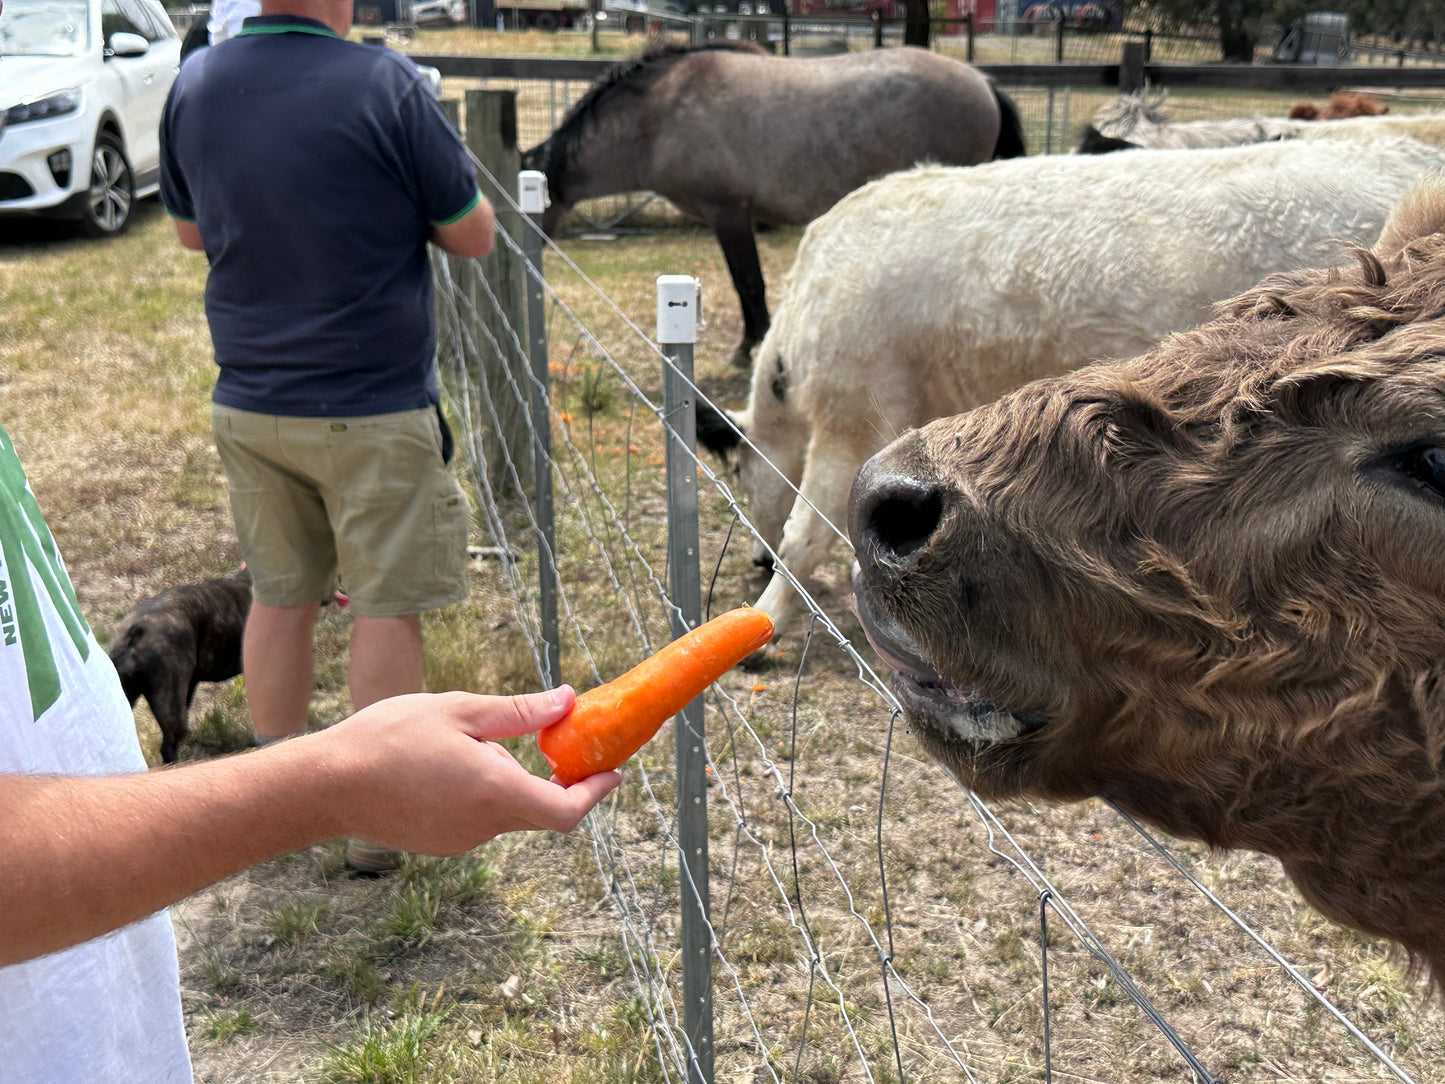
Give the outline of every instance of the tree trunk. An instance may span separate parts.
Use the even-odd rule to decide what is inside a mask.
[[[928,0],[904,0],[905,10],[904,44],[928,48],[930,35],[930,16]]]
[[[1218,9],[1222,58],[1224,62],[1253,64],[1256,42],[1256,36],[1249,23],[1246,6],[1241,0],[1223,0]]]

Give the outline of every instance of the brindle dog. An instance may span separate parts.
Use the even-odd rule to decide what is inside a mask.
[[[894,687],[920,740],[961,782],[988,797],[1066,801],[1097,795],[1179,836],[1274,854],[1308,900],[1330,918],[1399,942],[1445,984],[1445,186],[1429,187],[1406,199],[1358,270],[1285,273],[1222,305],[1214,322],[1168,339],[1146,355],[1030,384],[993,404],[906,434],[867,463],[850,502],[860,616],[880,652],[895,669]]]
[[[175,586],[139,603],[117,628],[109,653],[131,705],[144,695],[161,730],[160,755],[167,764],[176,761],[179,743],[188,733],[188,711],[198,683],[226,680],[242,672],[242,636],[252,600],[251,575],[244,567],[232,575],[199,583]]]

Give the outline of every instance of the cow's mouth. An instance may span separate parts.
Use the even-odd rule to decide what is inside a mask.
[[[957,741],[980,747],[1025,736],[1047,726],[1048,716],[1038,710],[1010,710],[999,705],[974,686],[958,686],[946,681],[924,657],[921,649],[905,629],[881,606],[863,579],[860,567],[855,563],[852,575],[856,611],[865,634],[875,652],[893,671],[891,684],[909,722],[947,741]]]

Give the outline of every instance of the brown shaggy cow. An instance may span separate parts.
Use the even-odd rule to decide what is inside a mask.
[[[867,463],[855,483],[850,511],[859,612],[871,640],[896,671],[893,685],[920,740],[960,781],[987,797],[1074,800],[1097,794],[1177,835],[1274,854],[1310,903],[1335,920],[1396,940],[1445,981],[1445,186],[1417,192],[1398,209],[1373,253],[1359,251],[1359,269],[1283,273],[1219,307],[1217,319],[1131,360],[1097,364],[1028,385],[992,404],[905,434]]]
[[[1367,93],[1348,91],[1335,91],[1323,108],[1307,101],[1298,101],[1288,114],[1289,119],[1316,120],[1328,120],[1345,119],[1362,116],[1377,116],[1389,113],[1389,106],[1380,104],[1377,100]]]

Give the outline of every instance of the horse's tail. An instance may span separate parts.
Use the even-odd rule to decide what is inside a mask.
[[[1015,103],[994,85],[993,92],[998,104],[1000,124],[999,131],[993,155],[994,159],[1021,157],[1027,154],[1022,120]]]
[[[1081,134],[1076,149],[1078,154],[1095,155],[1130,149],[1136,149],[1141,145],[1126,140],[1102,134],[1093,124],[1087,124]]]

